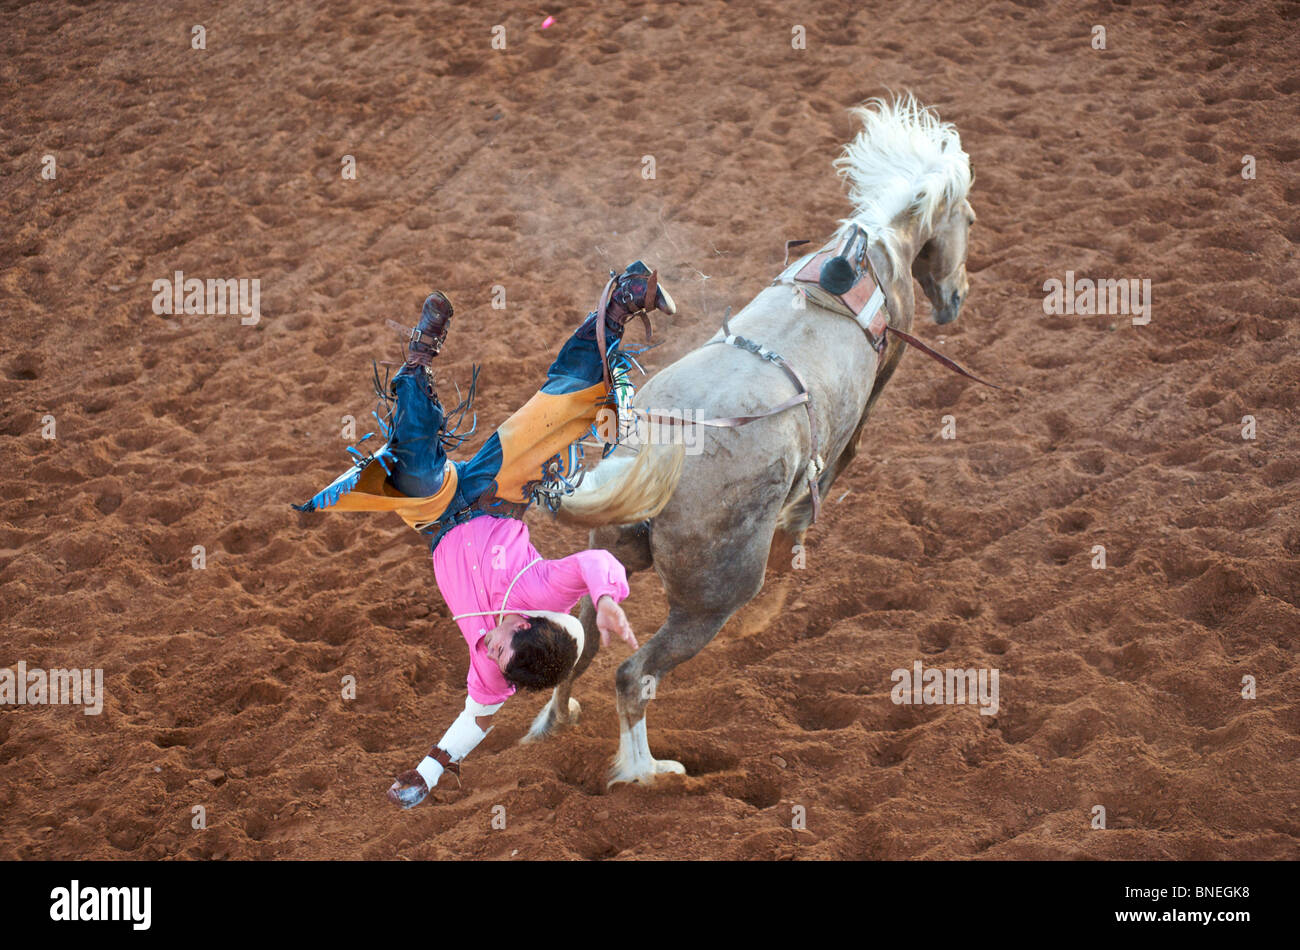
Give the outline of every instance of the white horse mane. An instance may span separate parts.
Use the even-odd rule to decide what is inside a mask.
[[[833,163],[839,175],[848,181],[850,199],[855,206],[854,216],[841,220],[838,234],[842,236],[853,223],[862,227],[875,239],[881,240],[893,261],[899,260],[892,224],[904,212],[918,219],[922,230],[929,230],[938,211],[966,198],[972,183],[969,156],[962,149],[959,133],[953,124],[942,121],[932,109],[921,105],[911,93],[905,93],[891,102],[875,97],[849,111],[862,121],[863,127]]]

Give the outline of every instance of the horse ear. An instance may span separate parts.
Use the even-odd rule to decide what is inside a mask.
[[[910,329],[914,318],[915,299],[910,271],[905,271],[900,275],[895,268],[881,241],[875,240],[868,245],[867,255],[874,273],[886,298],[885,302],[891,318],[890,324],[905,332]]]

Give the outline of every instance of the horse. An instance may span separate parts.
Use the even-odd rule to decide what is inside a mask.
[[[644,414],[661,407],[688,407],[703,417],[763,416],[749,424],[702,429],[697,452],[686,453],[682,443],[619,447],[558,508],[560,521],[590,527],[590,546],[612,551],[630,572],[655,568],[666,592],[670,611],[657,632],[618,667],[615,685],[621,739],[607,782],[650,784],[662,773],[686,773],[680,762],[652,757],[645,714],[665,675],[709,644],[732,615],[761,591],[770,558],[802,542],[817,505],[857,453],[860,435],[881,393],[898,368],[905,344],[885,331],[877,347],[855,319],[803,297],[787,282],[762,289],[726,328],[781,356],[800,376],[814,411],[765,412],[795,386],[777,362],[727,344],[724,330],[649,379],[632,402]],[[966,263],[968,234],[975,217],[968,198],[973,175],[957,129],[910,95],[871,99],[849,110],[862,127],[832,164],[847,182],[854,213],[841,221],[831,243],[838,244],[861,229],[867,234],[865,255],[885,301],[881,321],[906,334],[914,324],[914,277],[931,303],[934,323],[955,321],[969,290]],[[570,691],[599,648],[593,606],[585,597],[579,617],[586,631],[584,650],[568,679],[558,685],[522,741],[543,739],[575,721],[581,709]]]

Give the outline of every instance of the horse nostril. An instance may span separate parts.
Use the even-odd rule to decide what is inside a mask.
[[[960,291],[954,291],[951,296],[950,301],[950,306],[955,309],[959,307],[961,303],[961,295]]]

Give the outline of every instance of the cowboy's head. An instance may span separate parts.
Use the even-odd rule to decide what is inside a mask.
[[[507,681],[517,688],[532,690],[550,689],[558,685],[573,668],[581,652],[581,623],[571,616],[549,614],[530,616],[507,614],[503,621],[485,635],[484,640],[488,655],[501,670]]]

